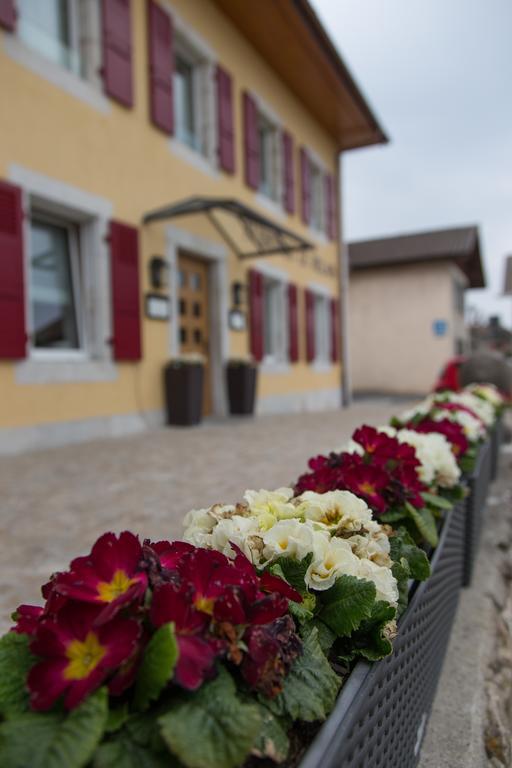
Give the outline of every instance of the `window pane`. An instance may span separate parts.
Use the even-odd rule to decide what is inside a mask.
[[[193,307],[193,316],[197,318],[201,316],[201,307],[200,303],[196,302],[194,302]]]
[[[33,220],[31,226],[30,291],[33,329],[33,346],[37,348],[70,349],[79,349],[77,317],[73,288],[71,259],[68,230],[64,227]]]
[[[179,302],[179,312],[182,316],[186,314],[186,302],[184,299],[180,299]]]
[[[174,76],[174,98],[176,133],[179,139],[193,148],[199,150],[196,126],[196,119],[194,105],[194,69],[192,64],[182,57],[178,55],[176,58]]]
[[[260,169],[260,191],[272,199],[275,197],[276,183],[274,161],[274,146],[275,128],[268,122],[264,118],[260,116],[258,126],[259,149]]]
[[[183,327],[180,327],[180,342],[183,344],[187,343],[187,329]]]
[[[73,49],[69,0],[18,0],[19,18],[18,28],[20,37],[25,43],[53,61],[77,73],[81,71],[79,52]]]
[[[194,329],[193,335],[194,337],[194,342],[198,344],[200,344],[202,340],[202,334],[200,329]]]
[[[277,322],[278,323],[276,296],[276,289],[279,287],[272,281],[264,281],[263,306],[264,314],[263,318],[264,338],[264,354],[267,356],[275,356],[277,351],[276,337],[278,332]]]
[[[191,290],[198,292],[201,288],[202,281],[201,280],[201,275],[198,273],[194,272],[190,273],[190,286]]]

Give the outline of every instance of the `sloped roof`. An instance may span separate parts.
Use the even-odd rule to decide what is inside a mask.
[[[389,140],[362,92],[308,0],[268,0],[264,2],[236,0],[213,0],[317,120],[335,140],[339,151],[385,143]]]
[[[477,225],[407,234],[349,243],[348,248],[350,269],[354,270],[436,260],[450,260],[455,262],[467,277],[471,288],[486,287],[480,249],[479,233]]]

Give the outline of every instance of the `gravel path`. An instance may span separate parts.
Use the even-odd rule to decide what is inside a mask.
[[[119,531],[128,528],[150,538],[180,537],[183,516],[191,508],[207,506],[219,501],[232,502],[239,499],[245,488],[274,488],[294,481],[305,468],[309,456],[341,446],[361,423],[380,425],[409,404],[390,400],[367,400],[342,411],[274,416],[206,424],[196,429],[161,429],[130,437],[97,441],[0,459],[0,632],[9,627],[9,615],[19,603],[40,603],[39,587],[53,571],[64,568],[73,556],[86,553],[97,536],[107,530]]]

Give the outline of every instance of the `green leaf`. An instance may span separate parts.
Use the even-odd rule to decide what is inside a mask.
[[[407,516],[407,512],[402,508],[397,509],[393,509],[386,512],[379,516],[379,522],[389,523],[393,523],[402,520]]]
[[[434,507],[445,510],[450,510],[454,505],[447,499],[439,495],[426,492],[422,492],[421,495],[427,504]]]
[[[167,623],[160,627],[151,638],[146,648],[136,682],[134,700],[135,709],[144,710],[149,706],[150,702],[156,700],[164,688],[172,678],[179,655],[179,651],[173,623]]]
[[[0,639],[0,714],[6,718],[21,714],[28,710],[28,691],[26,687],[27,674],[37,659],[29,650],[30,636],[13,632],[9,632]]]
[[[337,657],[344,660],[358,657],[362,657],[370,661],[379,660],[393,652],[392,644],[388,636],[388,625],[396,616],[396,608],[383,601],[377,601],[374,605],[370,618],[362,622],[360,628],[350,638],[346,638],[337,645]]]
[[[326,654],[328,653],[336,639],[336,634],[325,624],[320,619],[314,618],[314,619],[304,624],[300,631],[302,638],[305,639],[310,635],[312,631],[316,629],[318,636],[318,640],[322,650]]]
[[[426,553],[416,545],[408,533],[404,528],[399,528],[394,535],[390,539],[390,556],[393,561],[400,561],[401,558],[406,558],[410,573],[406,576],[421,581],[426,580],[430,575],[430,564]]]
[[[283,578],[302,595],[307,592],[305,577],[306,572],[312,560],[312,552],[300,561],[286,557],[280,557],[271,565],[269,569],[272,574]]]
[[[435,520],[430,510],[426,508],[417,509],[407,502],[406,503],[410,518],[412,519],[424,540],[433,547],[436,547],[438,543],[438,535]]]
[[[261,721],[261,726],[252,749],[252,754],[261,758],[268,758],[277,763],[280,763],[287,759],[289,748],[289,740],[287,734],[285,725],[263,704],[259,704],[259,708]]]
[[[126,723],[130,716],[127,703],[124,703],[123,705],[109,710],[107,721],[105,728],[105,733],[113,733],[119,730]]]
[[[401,616],[407,607],[409,600],[409,586],[408,581],[410,577],[410,570],[408,562],[405,558],[401,558],[394,562],[392,568],[392,573],[396,580],[399,594],[398,605],[398,615]]]
[[[102,688],[88,698],[77,708],[68,714],[28,713],[7,721],[0,725],[0,765],[4,768],[82,768],[89,763],[103,734],[107,719],[108,696],[106,688]]]
[[[122,730],[114,735],[108,742],[101,744],[95,754],[93,762],[93,768],[168,768],[173,763],[159,732],[155,712],[151,712],[145,715],[135,715],[128,720]]]
[[[325,720],[333,708],[341,682],[333,670],[318,641],[318,631],[315,627],[304,642],[302,656],[296,659],[285,679],[282,692],[274,699],[265,702],[269,709],[278,716],[288,715],[294,720],[300,720],[310,722]]]
[[[217,679],[203,685],[199,690],[191,694],[184,694],[159,721],[161,733],[170,750],[177,756],[182,763],[190,768],[234,768],[242,763],[250,752],[261,727],[261,719],[258,704],[242,703],[237,696],[234,681],[227,671],[221,667]]]
[[[350,635],[359,625],[363,619],[369,617],[376,597],[376,587],[372,582],[347,575],[342,575],[330,589],[320,595],[322,606],[317,616],[339,637]]]

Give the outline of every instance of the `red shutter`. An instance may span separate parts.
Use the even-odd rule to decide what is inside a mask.
[[[22,223],[22,197],[20,188],[4,182],[0,182],[0,359],[20,359],[26,356],[26,338],[25,319]]]
[[[234,173],[235,169],[234,138],[234,122],[232,88],[232,79],[228,72],[221,67],[217,65],[217,99],[218,121],[218,151],[220,167],[228,173]]]
[[[300,162],[301,184],[301,213],[303,222],[309,224],[311,216],[311,178],[310,161],[306,148],[300,148]]]
[[[250,320],[250,351],[255,361],[260,362],[263,357],[263,276],[255,270],[250,270],[249,275],[249,298]]]
[[[174,132],[173,76],[174,64],[173,35],[173,24],[170,16],[162,7],[152,0],[147,1],[147,20],[148,42],[149,76],[150,111],[152,123],[170,135]]]
[[[131,10],[130,0],[102,0],[103,64],[102,70],[105,92],[114,99],[128,108],[133,106]]]
[[[334,364],[340,359],[339,338],[339,301],[333,297],[330,301],[331,319],[331,359]]]
[[[248,93],[244,91],[243,99],[244,139],[245,171],[245,180],[248,186],[254,189],[258,189],[260,182],[258,120],[257,106],[252,96]]]
[[[315,341],[315,294],[309,290],[305,288],[305,314],[306,336],[306,356],[308,362],[313,362],[316,356]]]
[[[286,131],[284,131],[282,136],[283,146],[283,174],[284,206],[286,211],[292,215],[295,211],[295,186],[293,137]]]
[[[297,286],[293,284],[288,284],[288,316],[289,338],[289,358],[290,362],[294,363],[298,361],[299,357],[298,320],[298,293]]]
[[[141,333],[138,234],[138,230],[131,226],[115,221],[111,221],[110,228],[111,269],[112,293],[113,339],[113,355],[115,360],[139,360],[141,356]]]
[[[330,240],[335,240],[337,236],[337,213],[336,198],[334,178],[332,175],[326,175],[325,180],[326,214],[327,234]]]
[[[0,0],[0,26],[11,32],[15,30],[17,17],[15,0]]]

